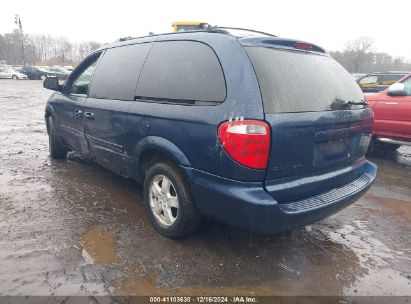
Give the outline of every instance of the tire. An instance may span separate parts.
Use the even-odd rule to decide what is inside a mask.
[[[12,78],[13,80],[17,80],[19,78],[15,75],[13,75]]]
[[[65,159],[67,155],[67,149],[63,144],[61,141],[60,137],[57,132],[54,122],[53,116],[49,116],[48,119],[48,123],[49,145],[49,150],[50,156],[54,159]]]
[[[400,145],[396,144],[392,144],[379,141],[377,139],[373,138],[370,143],[367,153],[369,155],[378,155],[386,153],[389,153],[387,154],[394,152],[400,148]]]
[[[386,144],[382,146],[383,148],[384,149],[388,151],[395,151],[399,149],[400,147],[400,145],[396,144]]]
[[[44,81],[47,77],[45,75],[41,75],[40,77],[41,78],[39,79]]]
[[[366,153],[369,155],[372,155],[375,151],[375,144],[376,146],[375,140],[373,137],[370,142]]]
[[[148,169],[144,183],[144,201],[146,209],[153,225],[158,232],[163,235],[170,238],[181,238],[186,236],[193,232],[200,225],[202,217],[198,210],[194,204],[187,182],[177,166],[170,162],[166,161],[162,161],[154,164]],[[170,185],[168,188],[167,179]]]
[[[396,144],[392,144],[379,142],[376,146],[376,150],[377,149],[383,152],[393,152],[399,149],[400,145]]]

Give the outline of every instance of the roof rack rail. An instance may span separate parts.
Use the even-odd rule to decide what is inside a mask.
[[[229,34],[230,33],[226,30],[238,30],[255,33],[261,34],[273,37],[277,37],[279,36],[265,32],[248,29],[244,28],[232,27],[227,27],[215,26],[209,25],[209,26],[205,28],[205,31],[213,32],[217,32]]]
[[[193,32],[202,32],[219,33],[234,36],[236,36],[229,32],[229,30],[239,30],[247,32],[256,33],[268,36],[274,37],[278,37],[278,36],[265,32],[248,29],[244,28],[232,27],[225,27],[215,26],[208,24],[207,25],[204,29],[186,31],[182,32],[174,32],[164,33],[154,34],[153,32],[149,32],[149,36],[144,36],[138,37],[128,36],[122,37],[115,41],[116,42],[124,42],[126,41],[144,37],[155,36],[159,36],[169,34],[177,34]]]
[[[117,42],[122,42],[138,38],[139,37],[125,36],[127,37],[122,37],[117,40]]]

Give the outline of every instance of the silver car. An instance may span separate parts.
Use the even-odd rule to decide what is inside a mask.
[[[0,78],[7,79],[16,79],[14,80],[21,79],[27,79],[27,75],[21,73],[9,67],[0,67]]]

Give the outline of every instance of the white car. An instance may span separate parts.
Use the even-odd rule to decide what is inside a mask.
[[[7,79],[27,79],[27,75],[21,73],[9,67],[0,67],[0,78]]]

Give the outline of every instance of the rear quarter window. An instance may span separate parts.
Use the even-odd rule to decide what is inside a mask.
[[[195,103],[199,102],[218,103],[223,102],[226,97],[226,88],[224,75],[218,59],[212,48],[205,44],[199,42],[189,41],[167,41],[163,42],[156,42],[149,54],[142,70],[135,94],[137,99],[152,101],[179,103]]]
[[[134,100],[134,93],[141,70],[148,53],[153,43],[141,43],[143,44],[128,45],[107,49],[97,66],[90,88],[89,96],[95,98],[126,100]]]

